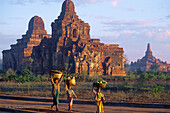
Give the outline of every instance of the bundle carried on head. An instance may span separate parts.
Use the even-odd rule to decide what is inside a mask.
[[[93,86],[96,87],[100,87],[105,88],[107,83],[107,82],[103,80],[101,81],[97,81],[93,83]]]
[[[68,85],[76,85],[76,82],[75,77],[71,76],[64,78],[64,82]]]
[[[63,73],[57,70],[52,70],[50,71],[52,74],[53,79],[57,79],[61,78],[61,77]]]

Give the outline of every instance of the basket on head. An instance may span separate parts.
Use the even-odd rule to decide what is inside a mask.
[[[105,88],[106,86],[106,84],[99,84],[99,87]]]
[[[94,82],[93,85],[94,87],[98,87],[105,88],[107,83],[108,82],[102,81],[98,82],[100,81],[96,82]]]
[[[69,80],[65,80],[65,83],[68,85],[76,85],[76,82],[75,77],[73,77]]]
[[[52,75],[53,79],[57,78],[58,79],[62,76],[62,72],[55,70],[50,71],[52,72]]]

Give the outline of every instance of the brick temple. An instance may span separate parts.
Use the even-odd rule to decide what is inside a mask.
[[[167,61],[164,62],[159,59],[156,59],[153,55],[151,49],[150,43],[148,43],[147,48],[147,52],[146,50],[145,55],[142,59],[138,59],[137,62],[132,62],[130,66],[130,70],[132,71],[139,70],[144,71],[144,72],[152,70],[151,68],[153,68],[150,66],[157,65],[160,67],[158,69],[161,71],[168,72],[166,71],[170,71],[170,64],[167,64]]]
[[[14,70],[20,70],[24,68],[24,64],[23,60],[31,57],[33,60],[32,68],[31,68],[34,73],[38,74],[42,74],[49,73],[49,71],[54,69],[61,70],[65,70],[71,73],[80,73],[84,72],[90,75],[96,75],[94,74],[103,75],[122,76],[126,76],[124,66],[125,59],[123,58],[124,52],[123,48],[119,48],[119,45],[111,44],[105,44],[100,42],[100,39],[94,39],[90,38],[90,28],[89,24],[81,20],[77,15],[75,11],[74,3],[70,0],[65,0],[62,6],[62,10],[60,14],[56,20],[51,24],[52,30],[52,36],[48,35],[44,27],[44,22],[40,17],[36,16],[31,19],[29,23],[28,31],[27,31],[26,35],[23,35],[22,39],[17,40],[17,45],[11,45],[11,50],[3,50],[3,69],[6,70],[10,68]]]
[[[51,38],[51,35],[47,34],[46,30],[45,29],[43,19],[42,21],[41,17],[35,16],[30,20],[28,27],[28,30],[25,35],[22,35],[22,39],[17,39],[17,44],[11,45],[11,49],[9,50],[4,50],[3,53],[3,70],[8,70],[10,68],[14,70],[20,70],[24,68],[25,66],[25,60],[29,57],[31,57],[32,51],[34,46],[38,46],[39,45],[41,41],[44,37]]]

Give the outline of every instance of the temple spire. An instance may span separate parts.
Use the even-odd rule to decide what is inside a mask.
[[[151,51],[150,43],[148,43],[147,47],[147,51]]]
[[[67,18],[67,20],[70,16],[70,18],[75,17],[77,16],[74,15],[76,15],[74,3],[70,0],[65,0],[62,5],[62,10],[59,17],[57,18],[60,20],[64,20],[62,19]],[[78,18],[79,17],[77,17],[77,18]]]
[[[27,34],[28,35],[32,36],[30,35],[32,34],[37,34],[38,35],[43,34],[47,34],[47,33],[44,26],[44,22],[41,17],[37,16],[34,16],[34,18],[33,16],[29,22]]]
[[[146,56],[152,56],[152,53],[150,43],[148,43],[147,47]]]
[[[71,13],[75,12],[75,8],[74,3],[70,0],[65,0],[62,6],[62,12],[73,12]]]

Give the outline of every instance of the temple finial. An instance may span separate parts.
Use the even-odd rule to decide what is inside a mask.
[[[148,43],[147,47],[147,51],[151,51],[150,43]]]
[[[150,43],[148,43],[147,47],[146,56],[152,56],[152,53]]]

